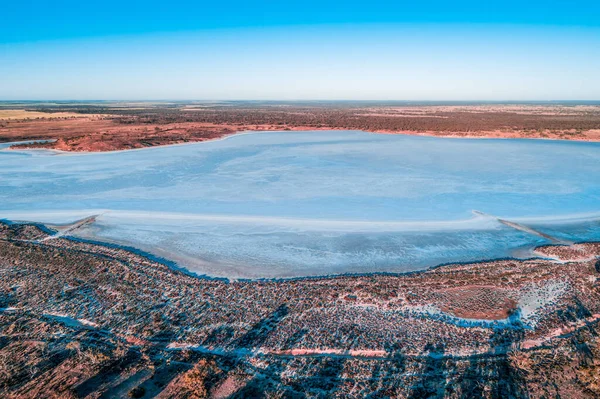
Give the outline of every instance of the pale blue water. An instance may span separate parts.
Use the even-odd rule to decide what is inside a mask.
[[[473,140],[373,134],[358,131],[280,132],[238,135],[221,141],[108,153],[84,154],[58,154],[46,151],[0,151],[0,218],[65,223],[100,212],[97,224],[76,233],[82,236],[129,244],[176,261],[194,271],[219,276],[250,277],[280,277],[380,271],[409,271],[448,262],[477,260],[527,254],[527,250],[546,241],[540,237],[509,228],[491,217],[473,216],[473,210],[521,222],[562,239],[574,241],[600,240],[600,144],[523,140]]]

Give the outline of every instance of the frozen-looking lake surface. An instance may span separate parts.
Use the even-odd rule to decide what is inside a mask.
[[[233,277],[285,277],[347,273],[411,271],[442,263],[528,255],[530,249],[549,240],[505,225],[492,216],[472,214],[476,210],[538,229],[566,241],[600,240],[600,143],[521,140],[456,139],[376,134],[354,131],[319,131],[315,132],[278,132],[242,134],[218,141],[107,153],[65,154],[48,151],[0,150],[0,218],[64,224],[99,213],[96,223],[73,232],[77,236],[130,245],[174,261],[199,274]]]

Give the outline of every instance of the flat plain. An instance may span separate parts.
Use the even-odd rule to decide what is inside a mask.
[[[87,103],[15,103],[3,104],[2,109],[17,108],[21,111],[44,113],[49,116],[44,120],[29,121],[24,113],[22,119],[0,122],[0,139],[7,141],[38,140],[51,138],[57,141],[43,147],[71,151],[103,151],[147,147],[149,146],[207,140],[242,131],[289,130],[357,130],[396,134],[414,134],[456,137],[533,138],[594,141],[600,140],[600,105],[595,103],[585,104],[534,103],[514,104],[466,104],[456,105],[428,103],[336,102],[223,102],[127,103],[113,102]],[[58,112],[74,113],[85,118],[51,118]]]
[[[594,398],[600,396],[600,255],[595,168],[600,136],[600,107],[596,104],[482,104],[186,102],[176,103],[67,103],[2,104],[2,109],[17,109],[21,118],[0,120],[0,138],[4,143],[3,191],[6,196],[0,220],[0,395],[5,397],[136,398],[258,397],[455,398]],[[151,251],[168,243],[152,244],[159,231],[148,228],[161,217],[163,226],[177,225],[183,238],[199,226],[190,215],[199,202],[203,211],[221,215],[247,202],[245,229],[228,235],[265,237],[268,233],[251,225],[269,210],[269,220],[282,220],[308,243],[305,223],[327,219],[325,234],[314,242],[323,246],[340,226],[371,225],[371,235],[352,236],[337,247],[349,253],[375,241],[372,235],[391,222],[415,223],[423,229],[423,215],[438,215],[429,219],[453,225],[468,211],[476,223],[493,226],[492,231],[528,241],[506,257],[494,256],[489,248],[467,259],[485,235],[479,227],[469,236],[426,232],[432,252],[445,240],[453,241],[454,249],[441,256],[432,267],[405,273],[390,272],[377,265],[364,272],[299,273],[292,278],[224,278],[216,273],[195,274],[183,261]],[[204,246],[257,261],[254,268],[266,263],[255,250],[267,241],[229,243],[223,231],[204,221],[200,225],[214,236]],[[366,207],[334,171],[359,181],[358,194],[380,193],[376,206]],[[280,240],[274,243],[284,261],[302,253],[301,248]],[[127,233],[126,223],[145,226],[132,236],[145,238],[127,245],[114,239]],[[357,160],[369,154],[389,166],[376,165],[372,175]],[[170,168],[165,144],[183,144],[173,153],[181,169]],[[407,186],[444,190],[422,200]],[[188,208],[179,219],[167,215],[161,204]],[[436,166],[454,175],[422,182]],[[363,258],[354,256],[362,266],[382,254],[382,244]],[[126,213],[134,200],[156,213]],[[115,213],[90,213],[105,198]],[[222,145],[243,155],[224,158],[214,149]],[[313,256],[317,272],[335,255]],[[274,140],[277,150],[252,147],[260,140]],[[322,202],[301,202],[312,194],[333,194]],[[407,245],[387,237],[382,241],[393,251]],[[308,164],[331,174],[301,174]],[[366,132],[404,135],[393,146],[385,136]],[[454,151],[428,153],[415,150],[424,146],[430,151],[437,145]],[[495,236],[488,241],[505,250],[509,243]],[[152,176],[183,186],[157,185]],[[358,148],[341,140],[349,134],[357,140]],[[472,138],[539,139],[535,140],[476,140]],[[199,182],[200,190],[190,191],[190,181]],[[259,134],[234,135],[250,131],[271,131]],[[135,181],[134,189],[118,183]],[[218,176],[233,184],[219,185]],[[233,139],[208,142],[233,134]],[[410,241],[416,249],[425,241]],[[294,191],[284,184],[295,181]],[[456,192],[470,195],[457,199]]]

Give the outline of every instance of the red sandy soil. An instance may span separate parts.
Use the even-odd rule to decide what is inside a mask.
[[[576,321],[572,322],[567,325],[556,328],[550,331],[543,337],[536,339],[522,341],[521,348],[525,349],[529,349],[542,346],[550,341],[554,338],[563,336],[567,336],[577,330],[595,323],[600,320],[600,314],[595,313],[581,320]]]
[[[596,256],[595,255],[600,247],[600,243],[582,243],[584,244],[562,245],[557,245],[541,246],[535,249],[535,253],[545,257],[553,258],[561,261],[570,262],[577,262],[592,259]]]
[[[327,348],[321,348],[319,349],[300,349],[278,350],[272,350],[265,353],[278,355],[297,356],[320,355],[332,355],[356,357],[384,357],[389,354],[384,350],[346,350]]]
[[[276,125],[240,125],[187,122],[164,124],[120,124],[105,118],[76,118],[78,119],[23,121],[5,123],[0,129],[0,141],[57,140],[50,143],[37,143],[12,146],[15,148],[47,148],[63,151],[86,152],[97,152],[132,149],[164,145],[212,140],[243,131],[252,130],[260,131],[279,130],[320,130],[309,126],[296,126],[289,128]]]
[[[517,301],[513,299],[510,291],[496,287],[490,286],[465,286],[463,287],[455,287],[442,290],[436,293],[440,300],[440,308],[445,312],[458,317],[470,319],[499,320],[507,318],[517,307]]]
[[[143,122],[139,119],[123,120],[117,116],[105,115],[95,115],[72,118],[65,118],[30,120],[0,120],[0,142],[55,139],[52,143],[20,145],[21,148],[47,148],[65,151],[73,151],[88,152],[122,150],[216,139],[243,131],[306,130],[334,130],[359,128],[351,124],[353,118],[368,115],[364,126],[360,125],[360,129],[376,133],[421,135],[445,137],[488,138],[529,138],[558,139],[584,141],[600,141],[600,129],[536,129],[505,129],[423,130],[416,127],[411,130],[381,128],[393,122],[380,123],[381,119],[389,118],[396,119],[414,118],[419,119],[424,115],[433,118],[449,118],[430,114],[435,110],[405,110],[401,112],[388,109],[378,109],[356,114],[349,114],[326,123],[305,124],[304,118],[297,121],[270,123],[254,123],[261,120],[267,120],[276,113],[259,114],[255,119],[244,122],[244,118],[239,118],[234,122],[208,122],[204,121],[192,122],[187,121],[163,123]],[[478,110],[470,110],[476,114]]]
[[[420,132],[410,131],[374,131],[377,133],[419,135],[427,136],[463,138],[492,138],[515,139],[537,139],[560,140],[585,141],[595,142],[600,140],[600,129],[594,129],[581,132],[571,131],[556,132],[548,131],[535,132],[504,130],[492,130],[465,132],[460,131],[454,132],[419,131]]]

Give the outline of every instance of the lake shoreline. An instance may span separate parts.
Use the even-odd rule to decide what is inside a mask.
[[[600,144],[505,140],[492,141],[443,139],[412,136],[377,135],[360,131],[329,131],[323,134],[299,132],[247,132],[210,142],[107,153],[51,153],[35,151],[0,151],[3,206],[0,217],[51,223],[67,223],[97,215],[97,221],[71,234],[95,240],[114,241],[176,262],[199,274],[243,279],[286,278],[372,272],[406,272],[448,263],[494,259],[530,257],[529,249],[549,241],[566,242],[600,238],[597,205]],[[567,165],[557,159],[571,159]]]
[[[223,140],[236,136],[248,134],[298,132],[330,132],[354,130],[345,128],[300,126],[282,129],[276,125],[268,129],[229,131],[210,138],[203,138],[180,141],[166,141],[161,143],[133,148],[129,142],[123,141],[119,148],[103,148],[94,146],[84,149],[70,145],[59,139],[51,137],[32,140],[24,140],[8,147],[9,150],[49,150],[61,154],[112,153],[127,151],[135,151],[161,147],[179,146],[191,144],[206,143]],[[512,132],[491,131],[471,132],[464,132],[406,131],[357,129],[357,131],[374,134],[411,136],[418,137],[433,137],[447,139],[492,140],[525,140],[567,142],[596,143],[600,142],[600,129],[596,137],[578,136],[566,138],[557,136],[551,136],[547,137],[539,135],[529,136]],[[10,142],[5,142],[1,144],[10,144]]]
[[[450,268],[464,266],[475,267],[479,264],[487,264],[500,263],[509,261],[524,262],[540,260],[545,261],[558,261],[549,257],[545,257],[537,250],[553,247],[560,247],[569,248],[574,245],[589,244],[600,244],[600,240],[584,241],[578,241],[571,244],[550,243],[536,246],[530,249],[533,256],[525,258],[509,257],[482,259],[471,261],[456,261],[438,264],[421,269],[401,272],[378,271],[364,272],[353,272],[333,274],[299,276],[289,277],[237,278],[222,276],[213,276],[206,274],[200,274],[181,265],[177,261],[160,256],[128,244],[108,241],[104,241],[100,238],[79,237],[71,235],[60,235],[61,239],[107,248],[121,250],[147,259],[167,267],[174,271],[203,280],[230,282],[236,281],[243,282],[287,282],[311,280],[328,280],[342,278],[381,276],[397,277],[417,275],[430,272],[440,268]],[[13,226],[31,226],[39,229],[51,236],[59,232],[45,223],[33,222],[23,222],[0,218],[0,225]]]

